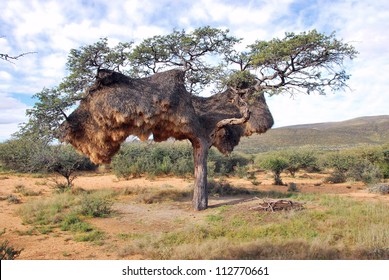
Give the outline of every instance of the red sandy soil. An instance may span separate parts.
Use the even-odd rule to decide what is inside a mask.
[[[198,212],[192,210],[190,198],[177,202],[167,202],[151,204],[137,203],[127,197],[118,198],[113,206],[115,213],[112,217],[88,219],[88,222],[106,234],[106,238],[98,245],[88,242],[77,242],[73,240],[74,234],[56,229],[52,232],[44,234],[35,231],[28,233],[32,226],[23,224],[21,217],[17,214],[17,210],[27,201],[40,199],[51,196],[54,192],[51,177],[39,178],[29,175],[0,174],[0,227],[1,234],[0,241],[8,240],[10,245],[17,249],[23,249],[18,259],[123,259],[118,252],[124,245],[124,240],[118,236],[122,234],[132,234],[150,232],[168,232],[183,224],[190,222],[199,222],[214,209],[222,205],[240,203],[239,207],[249,206],[249,196],[239,197],[210,197],[209,204],[211,209]],[[192,182],[192,178],[187,179],[171,177],[160,177],[150,180],[146,178],[139,178],[128,180],[118,180],[113,174],[84,174],[74,181],[75,185],[86,190],[94,189],[111,188],[119,190],[126,188],[162,188],[182,190],[187,190]],[[354,198],[358,200],[389,201],[389,197],[368,193],[362,183],[327,184],[321,183],[326,175],[320,174],[305,174],[301,173],[294,178],[288,177],[285,173],[284,182],[295,182],[302,193],[324,193],[340,195]],[[255,187],[248,179],[232,178],[226,178],[228,182],[237,187],[265,191],[272,190],[286,192],[287,187],[271,185],[271,176],[261,173],[256,179],[261,183]],[[17,186],[23,186],[29,190],[41,193],[37,196],[24,196],[14,191]],[[6,197],[11,194],[21,198],[21,204],[9,203]],[[142,255],[134,255],[125,259],[143,259]]]

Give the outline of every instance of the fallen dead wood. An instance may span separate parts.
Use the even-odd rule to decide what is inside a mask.
[[[262,200],[262,202],[257,206],[251,207],[250,210],[265,211],[273,212],[278,211],[302,210],[304,209],[304,203],[292,201],[290,200],[281,199],[279,200]]]

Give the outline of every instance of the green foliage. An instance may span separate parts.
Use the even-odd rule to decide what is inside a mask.
[[[300,149],[289,149],[284,151],[283,154],[288,162],[288,166],[286,169],[294,178],[295,174],[295,173],[301,169],[303,169],[307,171],[313,170],[317,170],[318,168],[318,158],[314,151],[311,149],[304,148]]]
[[[18,139],[12,139],[0,144],[0,160],[3,166],[8,169],[20,172],[36,172],[41,171],[43,167],[41,164],[40,157],[45,151],[47,147],[46,143],[38,139],[24,138]]]
[[[284,185],[281,178],[281,173],[288,167],[289,163],[287,159],[280,153],[271,153],[266,155],[262,156],[257,159],[258,163],[259,166],[264,169],[272,172],[274,177],[274,184],[277,185]]]
[[[256,83],[256,76],[252,74],[247,70],[243,70],[245,71],[235,71],[230,75],[229,75],[227,80],[225,82],[227,86],[237,89],[246,89],[251,87],[255,85]]]
[[[322,163],[324,167],[333,169],[332,177],[329,180],[334,183],[340,183],[345,182],[347,177],[346,172],[350,170],[352,166],[354,166],[357,160],[355,156],[349,153],[348,151],[344,152],[336,151],[337,152],[333,152],[326,154],[322,160]]]
[[[81,218],[75,213],[68,214],[70,215],[65,216],[60,225],[60,229],[64,231],[81,232],[88,232],[93,230],[93,227],[89,224],[85,222],[83,222]]]
[[[108,217],[112,212],[112,198],[118,194],[110,190],[100,190],[79,195],[69,193],[69,192],[57,194],[51,197],[40,200],[34,200],[26,202],[18,211],[24,223],[34,226],[34,229],[42,233],[51,232],[54,228],[58,228],[64,231],[70,231],[75,234],[74,241],[89,241],[93,242],[102,240],[105,236],[102,232],[97,230],[84,219],[87,217]]]
[[[43,170],[47,172],[53,172],[58,174],[62,176],[66,179],[66,183],[68,187],[73,187],[73,181],[76,177],[76,171],[86,171],[95,170],[97,166],[95,164],[91,163],[89,159],[75,151],[75,149],[70,145],[59,145],[57,146],[50,146],[46,153],[40,158],[43,162],[44,169]]]
[[[195,29],[191,32],[181,31],[175,30],[171,33],[167,35],[159,35],[146,39],[134,48],[131,58],[134,73],[139,76],[147,76],[174,67],[180,67],[186,71],[186,78],[187,90],[192,93],[198,93],[219,76],[222,76],[223,70],[221,63],[223,55],[230,52],[235,44],[241,40],[228,35],[228,30],[223,30],[206,26]],[[212,64],[209,62],[216,59],[208,59],[213,56],[218,58],[216,63]]]
[[[303,32],[299,34],[291,33],[286,33],[284,38],[281,39],[275,38],[269,41],[257,41],[250,46],[251,67],[255,69],[260,69],[262,74],[265,72],[269,74],[260,78],[261,82],[264,83],[264,88],[275,93],[282,91],[287,91],[293,94],[296,90],[308,93],[317,92],[321,94],[325,94],[325,89],[330,88],[333,90],[338,90],[344,88],[349,77],[345,72],[343,68],[343,63],[345,59],[354,59],[358,53],[353,46],[344,43],[336,38],[334,33],[326,35],[313,30],[308,32]]]
[[[98,196],[91,194],[85,194],[87,195],[83,195],[81,202],[81,208],[80,213],[83,215],[93,217],[104,217],[109,216],[112,210],[112,207],[113,203],[109,197],[105,196]]]
[[[229,174],[234,174],[237,170],[238,172],[242,172],[244,171],[238,169],[248,165],[250,161],[248,157],[244,155],[237,153],[233,153],[227,156],[222,155],[222,154],[215,149],[211,149],[209,152],[208,161],[213,162],[214,162],[214,168],[213,172],[220,175],[225,176]]]
[[[49,88],[43,88],[41,92],[36,93],[34,97],[36,101],[33,108],[27,110],[28,122],[22,125],[20,131],[14,135],[18,137],[25,136],[33,136],[43,138],[48,142],[58,137],[58,130],[59,126],[67,117],[66,112],[86,95],[85,89],[94,82],[97,70],[104,68],[127,73],[124,68],[128,67],[130,51],[133,43],[119,43],[113,47],[109,47],[108,38],[103,38],[91,45],[82,46],[78,49],[71,49],[68,58],[66,66],[68,74],[57,87]]]
[[[122,145],[121,149],[113,158],[111,164],[112,169],[117,177],[127,179],[131,177],[138,177],[144,174],[153,176],[168,175],[183,176],[192,175],[194,168],[192,147],[189,143],[181,142],[147,144],[136,142]],[[248,164],[249,160],[244,156],[237,154],[231,154],[227,158],[212,148],[209,153],[209,175],[217,174],[222,175],[233,174],[237,169],[238,165],[240,169]]]
[[[22,251],[23,250],[16,250],[13,246],[9,245],[9,242],[10,241],[6,240],[0,244],[0,260],[13,260],[17,258],[19,256]]]
[[[327,180],[335,183],[345,182],[347,178],[368,183],[374,183],[383,178],[384,174],[381,166],[385,165],[384,154],[381,148],[374,147],[376,148],[352,149],[326,153],[322,158],[322,163],[324,167],[333,169],[332,176]]]
[[[0,144],[0,160],[5,167],[12,170],[20,172],[33,172],[56,173],[62,176],[66,179],[66,186],[70,188],[75,177],[75,171],[88,171],[96,169],[97,166],[91,163],[89,159],[77,153],[73,147],[69,145],[50,145],[43,141],[34,138],[22,137],[22,138],[10,140]]]

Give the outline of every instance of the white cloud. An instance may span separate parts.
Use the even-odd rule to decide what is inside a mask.
[[[28,109],[28,106],[18,100],[3,93],[0,93],[0,101],[1,99],[0,108],[0,141],[8,139],[10,135],[18,130],[18,124],[27,121],[25,114],[26,109]]]

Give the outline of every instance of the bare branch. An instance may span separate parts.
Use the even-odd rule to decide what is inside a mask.
[[[15,56],[11,56],[7,54],[0,53],[0,59],[7,61],[11,63],[14,63],[10,60],[17,60],[21,57],[25,56],[29,54],[33,54],[37,52],[25,52],[27,53],[23,53]]]

